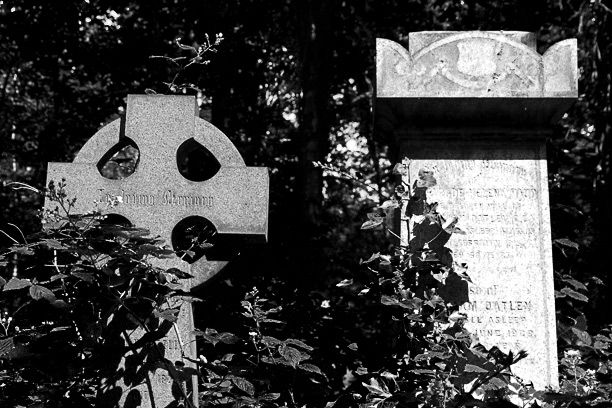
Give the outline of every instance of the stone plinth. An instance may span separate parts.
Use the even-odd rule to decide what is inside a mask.
[[[468,235],[454,235],[448,245],[453,251],[455,261],[468,263],[471,280],[469,301],[460,307],[468,316],[468,327],[488,347],[496,345],[504,351],[525,349],[530,356],[517,365],[513,371],[540,389],[558,384],[552,257],[545,140],[551,128],[577,97],[577,52],[575,39],[554,44],[543,56],[536,52],[534,34],[522,32],[423,32],[410,34],[408,50],[393,41],[377,39],[377,81],[376,126],[378,136],[396,142],[401,156],[411,158],[411,179],[415,180],[420,167],[435,171],[438,185],[429,191],[428,202],[439,202],[439,212],[446,216],[459,215],[459,225]],[[406,228],[402,226],[403,239],[407,238]]]

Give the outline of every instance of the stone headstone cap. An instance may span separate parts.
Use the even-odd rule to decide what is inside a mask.
[[[423,31],[417,32],[409,33],[408,37],[409,45],[408,51],[413,55],[422,49],[440,40],[450,37],[465,33],[465,31]],[[532,50],[536,52],[536,38],[535,33],[523,31],[478,31],[481,33],[496,35],[502,35],[513,41],[524,44]]]
[[[388,39],[377,39],[376,50],[377,96],[383,105],[387,102],[395,105],[394,109],[405,119],[414,119],[422,122],[433,121],[472,121],[489,122],[497,124],[507,121],[521,122],[527,124],[547,124],[556,120],[574,101],[578,94],[577,40],[570,39],[554,44],[542,56],[536,52],[535,34],[526,32],[498,32],[488,31],[444,32],[442,31],[409,33],[409,49]]]

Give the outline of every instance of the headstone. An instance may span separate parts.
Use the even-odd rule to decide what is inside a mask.
[[[542,56],[536,52],[535,35],[525,32],[478,32],[410,32],[408,48],[386,39],[377,39],[377,83],[376,128],[379,136],[390,137],[398,143],[401,156],[412,160],[410,167],[411,179],[415,181],[419,168],[434,170],[438,185],[428,191],[428,202],[439,202],[439,212],[447,216],[456,215],[466,235],[453,235],[448,245],[453,251],[454,261],[468,263],[468,273],[473,282],[468,289],[469,301],[460,307],[468,316],[467,326],[487,348],[495,345],[506,351],[526,350],[530,355],[514,368],[514,372],[540,389],[558,384],[552,256],[545,140],[552,128],[577,97],[577,40],[566,40],[553,45]],[[406,226],[402,226],[402,239],[407,240]]]
[[[203,217],[212,223],[220,237],[267,240],[267,230],[269,182],[267,168],[247,167],[236,148],[222,132],[198,116],[195,97],[185,96],[128,95],[124,130],[120,119],[110,123],[97,132],[82,148],[72,163],[49,163],[47,180],[59,181],[66,178],[66,190],[68,197],[77,197],[73,213],[88,213],[95,209],[125,217],[135,226],[148,229],[153,237],[158,235],[170,245],[173,230],[180,221],[193,216]],[[193,363],[189,360],[197,358],[191,304],[186,302],[181,305],[178,321],[156,345],[170,366],[156,362],[161,367],[141,376],[141,380],[128,380],[126,376],[116,379],[110,378],[103,384],[100,392],[108,399],[115,397],[121,406],[160,407],[172,406],[183,395],[167,369],[176,370],[174,375],[184,379],[183,390],[198,407],[197,379],[193,373]],[[191,181],[182,176],[177,166],[177,152],[182,144],[195,141],[208,150],[220,164],[218,172],[206,181]],[[139,148],[139,159],[135,171],[125,179],[116,180],[103,177],[98,169],[101,159],[114,149],[127,137]],[[189,272],[193,278],[184,281],[183,289],[188,291],[209,279],[228,262],[221,260],[207,260],[205,256],[191,264],[175,257],[156,260],[154,266],[166,269],[173,267]],[[122,370],[129,371],[126,367],[139,350],[134,350],[125,355],[121,363]],[[143,335],[142,330],[134,330],[126,341],[132,344]],[[105,203],[116,198],[120,200],[116,206],[108,208]]]

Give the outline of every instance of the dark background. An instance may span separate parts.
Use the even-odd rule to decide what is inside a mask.
[[[296,1],[95,1],[1,1],[0,8],[0,229],[15,234],[13,223],[28,233],[40,228],[37,213],[42,200],[28,192],[12,190],[6,183],[17,180],[43,188],[48,161],[71,161],[78,150],[97,129],[121,113],[127,93],[144,93],[148,87],[164,94],[175,71],[172,65],[151,55],[179,56],[174,40],[179,36],[184,43],[202,42],[205,34],[223,33],[225,39],[207,66],[190,66],[184,76],[203,90],[202,114],[229,136],[250,166],[268,166],[271,175],[269,245],[248,249],[201,293],[205,301],[196,310],[197,327],[232,325],[231,316],[245,291],[255,286],[284,307],[288,333],[317,345],[317,362],[339,382],[345,368],[359,359],[376,363],[385,342],[376,323],[374,300],[339,289],[334,284],[358,272],[358,260],[381,248],[381,236],[358,229],[369,209],[384,199],[394,178],[389,174],[397,151],[372,133],[375,37],[383,37],[406,44],[408,32],[427,30],[520,30],[536,32],[540,54],[556,41],[576,37],[579,45],[580,99],[558,126],[548,144],[553,238],[569,238],[580,245],[579,252],[554,246],[557,277],[567,273],[588,284],[590,303],[583,309],[592,330],[609,323],[610,315],[599,312],[610,307],[609,235],[612,230],[611,95],[612,10],[602,1],[399,0],[343,1],[308,0]],[[325,176],[311,163],[324,160],[349,172],[378,189],[377,195],[347,181]],[[346,347],[355,341],[366,345],[357,356]],[[0,246],[10,242],[0,235]],[[11,271],[0,271],[8,279]]]

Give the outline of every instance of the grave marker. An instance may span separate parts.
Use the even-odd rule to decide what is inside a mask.
[[[468,326],[487,348],[497,344],[503,351],[525,349],[530,355],[513,370],[540,389],[558,383],[554,296],[545,140],[552,128],[577,97],[577,40],[566,40],[552,46],[541,56],[536,51],[534,34],[525,32],[420,32],[409,34],[408,50],[393,41],[377,39],[377,88],[376,125],[377,133],[398,143],[401,156],[411,159],[411,179],[415,180],[419,168],[433,169],[439,184],[428,192],[429,202],[439,202],[439,210],[444,216],[457,215],[461,227],[468,235],[453,235],[448,245],[454,252],[454,261],[467,263],[473,284],[469,286],[469,301],[461,307],[469,315]],[[407,229],[402,226],[402,236],[406,241]]]
[[[190,96],[128,95],[124,133],[119,119],[110,123],[97,132],[82,148],[72,163],[49,163],[47,180],[59,181],[65,177],[67,197],[77,197],[73,213],[89,213],[98,206],[103,213],[120,215],[126,218],[135,226],[149,230],[152,236],[158,235],[170,245],[174,228],[180,221],[193,216],[203,217],[213,223],[219,236],[231,239],[248,238],[262,241],[267,239],[268,196],[269,182],[267,168],[247,167],[234,145],[220,130],[198,117],[195,98]],[[167,407],[178,397],[176,386],[166,370],[159,368],[141,384],[127,384],[122,380],[109,379],[103,386],[102,392],[109,394],[119,393],[120,406]],[[176,369],[184,377],[186,390],[192,396],[197,407],[197,378],[187,371],[194,365],[185,357],[197,359],[191,304],[185,301],[181,306],[177,324],[158,344],[167,359],[172,362],[183,362],[187,370]],[[182,176],[177,166],[177,151],[182,144],[194,141],[208,149],[220,164],[218,172],[206,181],[191,181]],[[107,152],[112,152],[123,138],[129,138],[140,150],[139,160],[134,173],[121,180],[107,179],[99,173],[98,164]],[[173,267],[189,272],[194,278],[183,280],[186,292],[203,283],[224,267],[227,262],[222,260],[207,260],[204,256],[191,265],[175,256],[169,259],[156,259],[154,266],[166,269]],[[121,201],[113,208],[108,208],[103,204],[119,196]],[[136,330],[127,341],[134,341],[142,336],[142,331]]]

